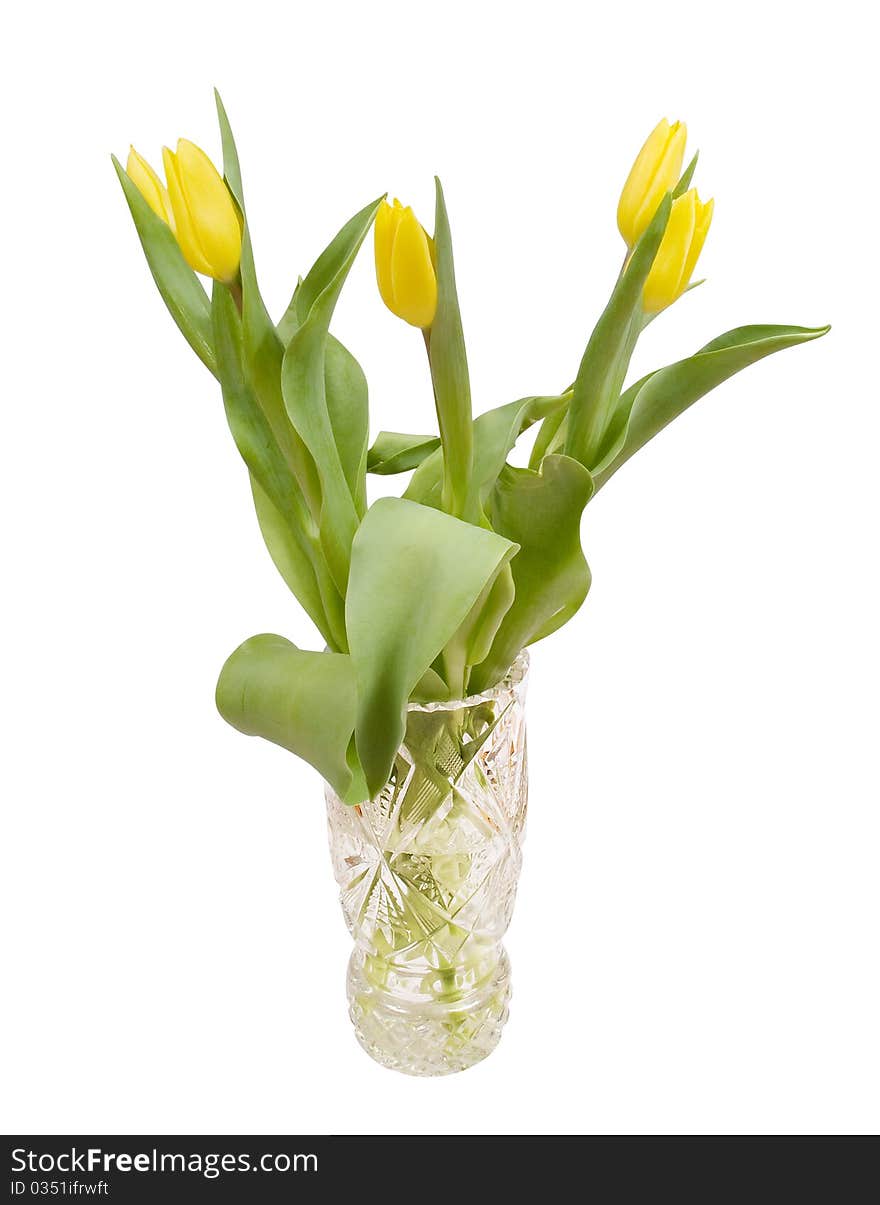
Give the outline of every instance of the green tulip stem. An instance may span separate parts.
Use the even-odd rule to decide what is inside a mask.
[[[568,409],[573,389],[570,387],[560,395],[566,400],[566,404],[546,417],[541,424],[530,456],[528,468],[538,472],[545,456],[554,450],[558,439],[564,444],[565,427]]]
[[[240,273],[232,281],[228,282],[228,288],[240,317],[243,312],[243,288]]]
[[[639,306],[631,317],[624,340],[616,357],[602,394],[602,404],[598,406],[591,415],[582,463],[589,468],[597,462],[601,454],[603,444],[618,401],[621,395],[631,359],[643,327],[642,322],[643,312]]]
[[[437,391],[435,368],[431,355],[431,327],[423,328],[422,333],[430,370],[441,439],[442,476],[441,501],[443,510],[457,518],[463,517],[465,498],[456,488],[453,478],[454,451],[451,455],[450,442],[452,437],[444,421],[444,410]]]

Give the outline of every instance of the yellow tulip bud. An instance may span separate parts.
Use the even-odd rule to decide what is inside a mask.
[[[410,207],[403,207],[395,198],[393,206],[383,201],[378,210],[375,223],[375,254],[377,281],[382,300],[392,312],[413,326],[424,328],[430,327],[435,317],[437,305],[437,283],[432,240],[418,221]]]
[[[620,196],[617,214],[618,227],[629,248],[633,247],[649,224],[665,194],[674,188],[681,174],[686,140],[686,126],[680,122],[671,124],[664,118],[651,133],[636,158]]]
[[[710,226],[714,207],[714,201],[700,202],[696,189],[690,189],[673,202],[667,227],[643,289],[643,307],[648,314],[657,313],[674,302],[688,286]]]
[[[194,270],[223,282],[235,279],[240,264],[242,231],[238,213],[226,184],[209,158],[199,147],[182,138],[178,143],[176,154],[164,147],[163,156],[176,237],[186,260]]]
[[[128,175],[155,214],[173,229],[174,221],[168,192],[157,174],[146,160],[136,152],[132,145],[129,152],[126,169]]]

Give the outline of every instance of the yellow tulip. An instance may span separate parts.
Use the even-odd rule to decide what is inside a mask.
[[[241,254],[241,225],[237,210],[225,182],[207,155],[193,143],[181,138],[176,153],[163,147],[163,158],[176,236],[185,259],[195,271],[227,283],[234,279],[238,271]]]
[[[241,253],[241,226],[237,211],[226,184],[206,154],[196,144],[180,139],[176,154],[164,147],[163,158],[168,185],[167,189],[150,164],[131,147],[126,166],[127,173],[151,208],[173,231],[186,261],[196,271],[228,283],[237,275]]]
[[[681,174],[686,140],[686,125],[678,121],[672,125],[664,118],[654,129],[642,147],[632,167],[620,197],[617,214],[618,227],[629,248],[633,247],[649,224],[665,194],[674,188]]]
[[[430,327],[435,317],[437,305],[437,286],[433,241],[418,221],[410,207],[403,207],[396,198],[392,206],[382,201],[375,220],[375,254],[377,281],[382,300],[393,313],[413,326],[424,328]]]
[[[155,214],[173,229],[174,225],[173,215],[167,190],[158,175],[146,160],[131,146],[129,153],[126,168],[127,173]]]
[[[690,189],[673,202],[667,227],[643,289],[643,307],[648,314],[657,313],[674,302],[687,288],[703,246],[712,220],[714,201],[700,202],[696,189]]]

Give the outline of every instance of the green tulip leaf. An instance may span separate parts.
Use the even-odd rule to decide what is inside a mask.
[[[285,409],[280,382],[284,348],[262,298],[258,283],[249,226],[247,221],[239,157],[230,124],[219,93],[215,89],[215,100],[223,150],[224,176],[239,210],[242,223],[242,252],[240,268],[244,343],[249,373],[258,399],[280,450],[291,470],[312,514],[318,516],[320,509],[320,489],[316,467],[302,440],[292,425]]]
[[[432,668],[428,668],[411,693],[410,697],[412,701],[422,703],[427,702],[446,701],[449,697],[449,689],[444,679]]]
[[[322,501],[320,520],[321,540],[330,569],[341,594],[346,590],[352,539],[359,523],[357,488],[353,494],[343,461],[344,451],[338,446],[325,381],[325,362],[327,353],[329,324],[340,293],[358,251],[372,223],[379,204],[378,200],[364,208],[344,226],[303,282],[300,291],[307,316],[292,336],[283,357],[281,384],[284,401],[289,418],[312,456],[320,478]],[[357,464],[366,464],[366,430],[364,424],[355,421],[346,429],[357,432]],[[348,460],[349,472],[355,459],[353,451]],[[352,368],[348,365],[341,371],[350,377]],[[359,442],[363,432],[363,449]]]
[[[580,543],[580,520],[593,489],[590,474],[580,463],[564,455],[547,455],[539,472],[506,466],[489,498],[488,513],[494,530],[521,546],[510,565],[515,589],[514,600],[502,619],[487,659],[473,668],[469,688],[476,692],[489,688],[502,678],[521,648],[546,637],[567,622],[581,606],[589,590],[590,574]]]
[[[544,419],[538,432],[531,453],[528,467],[534,470],[539,471],[544,458],[553,451],[556,445],[564,445],[568,407],[570,396],[563,398],[563,404],[556,410]]]
[[[384,195],[369,204],[349,219],[318,257],[295,291],[295,304],[299,328],[309,319],[317,307],[320,311],[320,318],[328,324],[340,292],[360,247],[373,222]]]
[[[618,401],[634,347],[641,328],[641,305],[642,291],[668,222],[671,208],[671,198],[667,193],[651,222],[638,241],[626,269],[622,273],[587,345],[575,382],[568,414],[565,452],[591,470]]]
[[[355,732],[356,748],[372,798],[384,786],[405,730],[406,705],[411,693],[467,618],[483,592],[516,551],[516,544],[491,532],[463,522],[437,510],[398,498],[381,498],[369,509],[354,539],[346,607],[346,625],[359,693]]]
[[[328,645],[333,648],[335,643],[325,619],[324,604],[311,560],[295,537],[278,508],[270,499],[252,472],[250,481],[255,511],[262,536],[272,560],[285,583],[315,623]]]
[[[255,510],[263,540],[279,574],[312,620],[331,651],[344,651],[347,647],[344,623],[344,603],[333,582],[316,539],[305,539],[269,498],[251,473],[251,487]]]
[[[239,160],[231,128],[219,94],[215,91],[224,155],[224,170],[227,183],[238,204],[245,224],[241,267],[245,334],[255,379],[263,386],[259,391],[276,434],[315,514],[320,511],[320,485],[314,461],[287,415],[280,383],[284,350],[296,330],[308,316],[312,306],[341,267],[348,243],[340,236],[324,251],[305,279],[299,282],[287,312],[277,328],[272,324],[258,288],[246,218]],[[366,379],[355,357],[337,340],[329,336],[325,356],[325,392],[331,423],[350,490],[361,515],[366,509],[365,473],[368,438],[368,404]]]
[[[414,435],[394,432],[380,431],[368,454],[367,471],[376,475],[393,475],[409,471],[418,467],[440,446],[440,437],[427,435]]]
[[[242,215],[245,213],[244,198],[241,169],[236,144],[228,117],[218,89],[214,89],[215,104],[221,136],[221,143],[223,156],[224,176],[234,199]]]
[[[294,333],[299,327],[305,315],[300,313],[300,292],[304,277],[299,277],[290,301],[283,315],[277,324],[276,329],[282,344],[286,347]]]
[[[621,397],[607,436],[605,446],[594,470],[596,489],[600,488],[629,458],[675,418],[701,397],[746,367],[777,351],[819,338],[827,332],[829,327],[811,328],[775,325],[750,325],[731,330],[712,341],[694,355],[647,375],[630,387]]]
[[[226,286],[215,282],[212,297],[212,314],[214,337],[217,348],[218,369],[229,426],[238,449],[250,471],[268,497],[279,510],[288,511],[300,501],[290,471],[279,451],[266,418],[253,393],[245,370],[242,323],[231,294]]]
[[[474,691],[470,684],[470,667],[483,661],[489,654],[502,621],[514,601],[515,587],[510,563],[504,563],[494,577],[490,578],[457,631],[444,646],[441,656],[441,665],[452,698],[463,698]]]
[[[369,430],[369,411],[367,382],[359,363],[349,350],[333,336],[329,334],[325,350],[325,393],[331,424],[339,451],[343,470],[360,517],[366,511],[366,479]],[[321,255],[305,278],[300,278],[287,309],[276,329],[285,347],[306,319],[315,300],[330,279],[334,264],[338,267],[335,245],[339,240],[335,240]]]
[[[285,580],[331,647],[344,647],[344,632],[341,621],[341,597],[337,596],[334,607],[328,582],[324,584],[324,599],[321,589],[321,576],[324,569],[313,523],[289,467],[279,449],[267,420],[254,395],[245,373],[242,326],[233,298],[226,286],[215,282],[212,300],[213,329],[218,371],[228,423],[236,445],[255,483],[275,512],[276,523],[255,495],[258,516],[269,551]],[[278,563],[282,555],[278,523],[283,525],[285,535],[284,568]],[[339,615],[335,632],[328,618],[328,611]]]
[[[328,335],[325,347],[324,380],[325,395],[334,439],[339,452],[343,472],[360,518],[366,511],[366,478],[369,438],[369,409],[367,380],[359,363],[352,353],[332,335]]]
[[[684,194],[690,186],[699,158],[699,151],[694,154],[684,171],[672,193],[673,200]]]
[[[473,423],[473,460],[464,517],[470,522],[481,524],[486,500],[505,464],[507,457],[521,434],[535,422],[564,409],[566,401],[564,395],[527,397],[495,408],[480,415]],[[426,458],[416,471],[404,496],[409,499],[440,508],[443,473],[443,451],[439,450]]]
[[[481,415],[475,424],[474,443],[474,463],[467,517],[473,522],[478,521],[487,497],[504,469],[507,458],[521,434],[535,423],[563,409],[566,401],[563,396],[536,396],[522,399],[491,410]]]
[[[456,286],[451,233],[440,179],[435,178],[436,194],[434,244],[438,294],[436,315],[427,335],[430,366],[443,453],[441,463],[443,474],[443,508],[453,515],[464,517],[471,471],[473,429],[469,373]]]
[[[241,732],[263,738],[283,747],[310,763],[346,802],[361,802],[368,796],[364,780],[350,749],[356,711],[355,677],[351,659],[342,653],[303,651],[279,635],[265,634],[253,636],[232,653],[221,670],[216,691],[217,708],[224,720]]]
[[[111,158],[125,195],[151,273],[168,311],[194,351],[213,374],[217,372],[212,340],[210,303],[206,291],[193,270],[187,263],[169,226],[154,213],[116,157]]]

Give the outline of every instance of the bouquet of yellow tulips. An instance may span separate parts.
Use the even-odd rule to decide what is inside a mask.
[[[279,572],[320,633],[323,651],[301,650],[279,635],[255,635],[232,654],[221,671],[216,698],[221,713],[236,729],[272,740],[311,762],[343,801],[355,805],[377,797],[389,778],[412,703],[463,699],[497,685],[523,648],[555,632],[582,607],[591,581],[579,538],[582,513],[589,500],[635,452],[692,403],[735,373],[773,352],[817,338],[828,329],[756,324],[725,332],[692,355],[626,383],[632,352],[645,326],[688,290],[714,212],[691,185],[697,156],[684,166],[686,127],[661,121],[645,142],[623,188],[616,219],[627,248],[624,265],[567,390],[515,400],[473,416],[448,217],[438,180],[433,235],[399,201],[373,200],[346,223],[297,284],[281,320],[272,319],[259,292],[236,147],[223,105],[217,97],[224,173],[191,141],[163,153],[165,181],[132,149],[125,169],[114,160],[153,278],[171,315],[199,358],[220,383],[228,424],[247,469],[261,532]],[[381,433],[370,446],[367,383],[358,362],[330,332],[333,313],[350,268],[372,226],[379,294],[391,312],[423,333],[436,404],[437,434]],[[367,477],[413,471],[402,497],[384,497],[368,506]],[[521,434],[540,423],[528,468],[512,467],[507,458]]]

